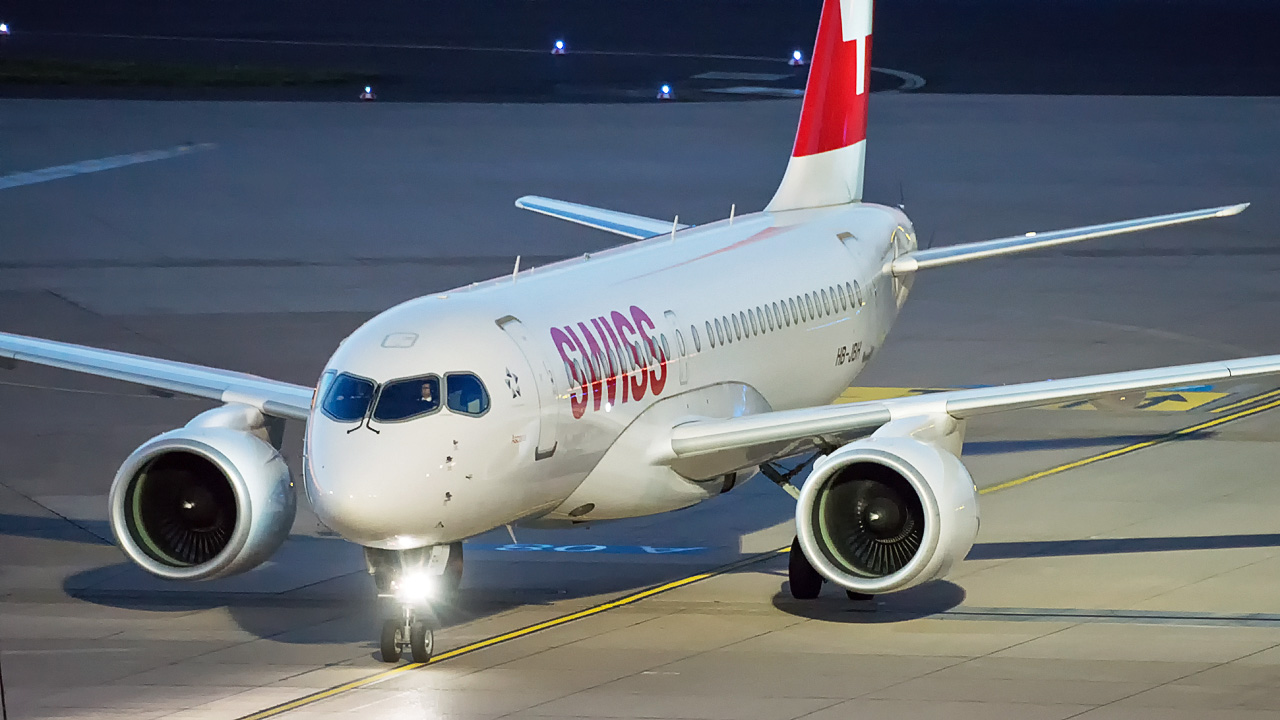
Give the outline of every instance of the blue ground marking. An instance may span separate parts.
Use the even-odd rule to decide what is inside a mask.
[[[167,149],[146,151],[114,156],[50,167],[35,171],[11,173],[0,177],[0,190],[39,183],[79,175],[180,156],[214,148],[214,144],[204,143],[202,144],[186,144]]]
[[[705,547],[663,547],[642,545],[636,546],[624,545],[578,544],[523,543],[494,544],[466,543],[466,550],[492,551],[516,553],[521,552],[553,552],[577,554],[590,553],[616,554],[667,555],[677,554],[681,555],[699,553],[709,549]]]

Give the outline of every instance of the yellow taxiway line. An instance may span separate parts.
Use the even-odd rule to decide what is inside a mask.
[[[1268,403],[1239,411],[1185,428],[1145,441],[1135,443],[1079,460],[1057,466],[980,490],[978,494],[983,495],[1018,486],[1029,482],[1094,463],[1132,453],[1140,450],[1169,442],[1214,427],[1266,411],[1280,406],[1280,399]],[[1249,404],[1279,394],[1279,390],[1241,401],[1236,406]]]
[[[754,555],[710,570],[652,587],[585,609],[474,642],[434,656],[426,663],[410,663],[310,694],[239,718],[238,720],[261,720],[279,715],[349,691],[374,684],[413,670],[441,662],[615,609],[763,561],[789,551],[789,547]]]
[[[435,655],[426,663],[409,663],[326,689],[240,717],[238,720],[265,720],[353,690],[372,685],[404,673],[471,653],[625,606],[787,553],[790,547],[783,547],[736,561],[707,571],[668,582],[575,612],[484,639]],[[1139,442],[1076,461],[1057,466],[980,490],[979,494],[984,495],[1011,488],[1053,475],[1162,444],[1227,423],[1260,413],[1280,406],[1280,399],[1265,404],[1246,409],[1181,429],[1147,441]],[[1280,395],[1280,389],[1258,395],[1219,409],[1220,411],[1251,404]]]

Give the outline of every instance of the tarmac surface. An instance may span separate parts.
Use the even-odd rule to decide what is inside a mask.
[[[1186,390],[1215,395],[1194,411],[1027,410],[972,421],[963,458],[984,490],[980,544],[950,580],[857,604],[830,590],[812,604],[789,600],[782,548],[792,539],[791,500],[761,480],[689,511],[568,531],[518,531],[519,551],[502,532],[469,543],[465,587],[437,636],[441,662],[386,673],[373,642],[381,616],[357,549],[329,536],[305,510],[275,560],[241,577],[187,586],[152,580],[126,562],[105,529],[107,487],[120,461],[137,445],[209,406],[201,401],[158,398],[134,387],[24,365],[0,374],[0,654],[11,718],[240,718],[305,697],[286,717],[411,713],[418,717],[495,718],[1272,718],[1280,711],[1280,485],[1274,383]],[[399,300],[507,272],[518,253],[526,266],[603,248],[614,238],[515,210],[514,197],[534,193],[700,223],[764,205],[782,174],[798,103],[631,105],[357,105],[0,100],[0,175],[194,143],[171,158],[0,189],[0,329],[312,382],[337,341],[371,314]],[[1009,382],[1278,352],[1280,102],[1274,99],[883,95],[872,98],[867,199],[907,205],[924,242],[938,245],[1244,201],[1255,203],[1240,217],[922,274],[896,329],[859,384],[911,388]],[[292,427],[284,451],[296,462],[300,429]]]

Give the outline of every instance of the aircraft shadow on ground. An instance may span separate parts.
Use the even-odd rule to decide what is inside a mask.
[[[963,588],[949,581],[932,581],[904,591],[881,595],[869,600],[851,600],[837,587],[825,582],[821,596],[814,600],[797,600],[791,597],[788,586],[784,582],[772,600],[774,607],[786,613],[807,619],[852,624],[876,624],[902,622],[926,617],[948,611],[962,604],[967,596]]]
[[[128,609],[179,613],[223,607],[240,628],[259,637],[299,644],[369,641],[391,609],[381,606],[354,547],[338,539],[293,536],[279,552],[277,561],[238,577],[196,584],[171,583],[153,578],[132,563],[120,562],[76,573],[64,579],[62,590],[69,597],[100,605]],[[573,558],[532,562],[518,556],[468,555],[467,579],[456,603],[442,609],[439,620],[445,628],[518,608],[545,605],[562,600],[625,593],[676,580],[700,569],[697,564],[658,561],[609,564],[592,569]],[[1280,533],[976,543],[966,559],[987,560],[1148,553],[1193,550],[1280,547]],[[789,614],[838,622],[896,622],[943,612],[964,602],[964,590],[951,582],[932,582],[906,591],[881,596],[872,601],[850,601],[830,584],[819,601],[793,601],[784,580],[773,600],[775,607]],[[107,523],[5,514],[0,513],[0,535],[103,545],[111,535]],[[300,561],[343,564],[351,570],[323,575],[323,591],[290,579]]]

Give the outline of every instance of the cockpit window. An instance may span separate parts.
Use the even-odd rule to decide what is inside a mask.
[[[440,405],[440,381],[438,376],[430,375],[421,377],[394,381],[386,383],[379,394],[373,413],[373,419],[382,422],[402,421],[430,413],[438,409]]]
[[[371,403],[376,386],[372,381],[345,373],[336,376],[324,393],[321,408],[326,415],[340,422],[357,422],[364,418]]]
[[[447,396],[447,405],[450,410],[458,413],[478,416],[484,414],[489,408],[489,398],[484,386],[478,377],[470,373],[451,373],[446,375]]]

